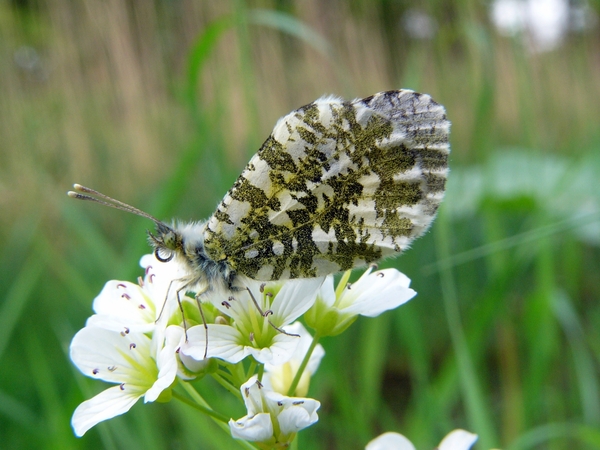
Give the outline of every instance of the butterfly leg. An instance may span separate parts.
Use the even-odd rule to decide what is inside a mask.
[[[288,336],[300,337],[300,335],[291,333],[289,333],[273,324],[268,318],[268,316],[273,314],[272,310],[267,310],[263,312],[258,303],[251,290],[247,287],[244,288],[248,291],[248,292],[255,306],[259,312],[263,317],[267,318],[269,325],[279,332],[283,334],[290,335]]]
[[[205,289],[197,293],[196,292],[195,298],[202,320],[203,325],[205,330],[205,346],[204,359],[208,358],[207,357],[208,347],[208,328],[207,323],[201,304],[200,296],[207,292],[209,288],[205,288]]]

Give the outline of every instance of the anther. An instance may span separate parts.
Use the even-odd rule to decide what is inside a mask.
[[[136,344],[134,343],[130,343],[129,347],[130,349],[131,350],[136,348]]]
[[[106,368],[111,372],[114,372],[117,368],[116,366],[110,366]]]
[[[351,283],[347,283],[346,289],[347,288],[348,290],[352,290],[351,289],[352,284]]]
[[[281,407],[283,406],[283,402],[279,401],[278,400],[277,404],[280,408]]]
[[[266,285],[266,283],[263,283],[261,284],[259,289],[260,293],[263,293]]]
[[[141,304],[138,306],[138,308],[143,310],[146,309],[145,305]]]
[[[254,332],[250,332],[249,334],[249,338],[250,342],[254,342]]]
[[[120,388],[123,392],[125,389],[125,383],[121,383],[120,386]]]
[[[297,405],[305,404],[304,403],[304,401],[294,401],[292,404],[296,406]]]
[[[127,293],[123,293],[121,296],[121,298],[126,298],[124,299],[130,300],[131,298]]]
[[[246,387],[244,392],[246,397],[249,397],[249,389],[250,388]]]
[[[274,314],[272,310],[267,310],[263,313],[263,317],[269,317],[267,316],[272,315]]]
[[[122,288],[126,289],[127,286],[125,284],[121,283],[119,283],[118,285],[117,283],[117,288],[121,287]]]
[[[377,275],[377,276],[382,278],[384,277],[384,273],[383,272],[379,272]]]
[[[96,369],[93,369],[92,373],[94,374],[92,375],[97,375],[100,371],[98,368],[94,368]]]
[[[231,308],[231,304],[229,302],[225,301],[224,301],[220,304],[223,306],[227,308],[227,309]]]
[[[263,387],[262,383],[258,380],[257,379],[255,384],[258,386],[259,390],[260,389]]]

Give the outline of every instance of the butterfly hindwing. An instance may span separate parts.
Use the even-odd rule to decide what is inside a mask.
[[[412,240],[424,233],[431,223],[443,197],[447,172],[449,124],[444,109],[427,95],[402,90],[385,92],[360,100],[348,102],[332,97],[320,99],[289,114],[278,121],[272,133],[247,166],[206,224],[205,247],[210,257],[217,261],[225,261],[233,270],[258,280],[270,280],[319,276],[364,265],[406,249]]]

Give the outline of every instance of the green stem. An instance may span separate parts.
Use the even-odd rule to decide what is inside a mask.
[[[229,418],[224,415],[213,410],[208,406],[204,400],[189,384],[185,382],[181,382],[181,384],[189,395],[194,398],[195,402],[184,396],[175,391],[172,391],[172,395],[177,399],[190,406],[206,414],[216,420],[223,423],[228,424]]]
[[[222,386],[228,391],[238,398],[242,399],[239,389],[234,386],[220,375],[217,373],[213,373],[211,376]]]
[[[258,370],[257,378],[259,382],[262,382],[262,380],[264,373],[264,364],[260,364]]]
[[[205,413],[211,417],[219,427],[229,434],[231,433],[228,423],[230,419],[226,416],[211,409],[208,404],[193,387],[189,383],[182,381],[178,382],[195,401],[195,402],[179,394],[175,391],[172,391],[174,397],[186,404]],[[235,442],[247,450],[256,450],[257,447],[246,441],[235,439]]]
[[[291,384],[287,394],[289,397],[293,396],[296,390],[297,386],[306,367],[315,348],[318,343],[320,336],[319,332],[317,331],[314,336],[311,344],[307,352],[304,357],[302,362]]]
[[[256,360],[252,357],[250,359],[251,362],[245,377],[247,381],[254,373],[256,369],[257,364],[258,364]]]

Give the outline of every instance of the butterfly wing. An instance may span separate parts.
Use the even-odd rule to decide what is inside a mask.
[[[406,90],[379,93],[367,98],[348,102],[332,97],[322,98],[291,113],[279,120],[272,133],[249,163],[208,222],[205,234],[205,249],[215,261],[225,261],[234,270],[259,281],[320,276],[365,265],[406,249],[413,240],[424,233],[432,222],[444,194],[450,148],[448,141],[450,124],[446,117],[444,108],[426,95]]]

